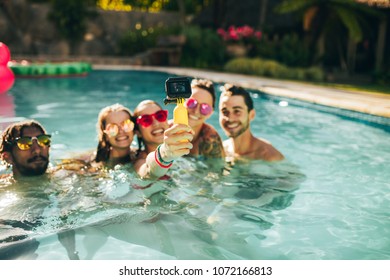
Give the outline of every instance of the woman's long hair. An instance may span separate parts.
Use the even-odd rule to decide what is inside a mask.
[[[147,105],[155,105],[162,109],[161,105],[155,101],[151,100],[144,100],[138,104],[134,110],[135,128],[134,130],[138,132],[137,135],[137,141],[138,143],[137,156],[141,151],[146,150],[146,146],[144,142],[142,137],[141,132],[137,123],[136,120],[140,115],[140,112],[141,108]]]
[[[101,110],[98,116],[98,120],[96,125],[98,137],[98,143],[95,160],[97,162],[107,162],[109,158],[111,146],[104,131],[106,126],[106,119],[108,115],[112,112],[124,111],[124,112],[128,113],[129,117],[132,118],[132,114],[130,110],[122,105],[117,103],[106,107]]]

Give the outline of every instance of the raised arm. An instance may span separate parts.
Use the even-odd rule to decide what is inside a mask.
[[[140,177],[146,179],[157,179],[166,174],[175,159],[188,154],[193,146],[191,142],[194,134],[192,129],[189,126],[181,124],[174,124],[164,132],[164,142],[154,151],[149,153],[145,159],[138,159],[134,164],[134,168]]]

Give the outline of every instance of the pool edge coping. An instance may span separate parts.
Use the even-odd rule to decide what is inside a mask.
[[[208,70],[176,67],[147,66],[123,65],[109,65],[93,64],[93,70],[136,70],[164,72],[177,75],[182,75],[200,78],[206,78],[219,83],[224,83],[229,82],[243,87],[261,91],[267,94],[281,97],[285,97],[336,108],[349,110],[381,117],[390,118],[390,95],[359,92],[353,92],[344,90],[332,89],[315,85],[310,85],[304,84],[294,81],[277,80],[268,78],[238,74],[212,71]]]

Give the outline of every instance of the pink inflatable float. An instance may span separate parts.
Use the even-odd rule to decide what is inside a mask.
[[[15,80],[15,76],[12,70],[7,66],[11,56],[10,53],[9,49],[4,43],[0,42],[0,94],[4,93],[11,89],[13,85]]]

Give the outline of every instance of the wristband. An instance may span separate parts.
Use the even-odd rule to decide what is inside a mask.
[[[170,166],[174,163],[172,162],[167,165],[165,165],[161,162],[160,161],[158,158],[158,150],[156,150],[154,154],[155,154],[155,160],[158,165],[162,168],[167,168],[172,167]]]
[[[160,162],[166,165],[168,165],[172,163],[173,161],[173,160],[168,162],[168,161],[163,160],[163,159],[160,152],[160,148],[162,144],[160,144],[157,148],[157,153],[158,153],[157,155]]]

